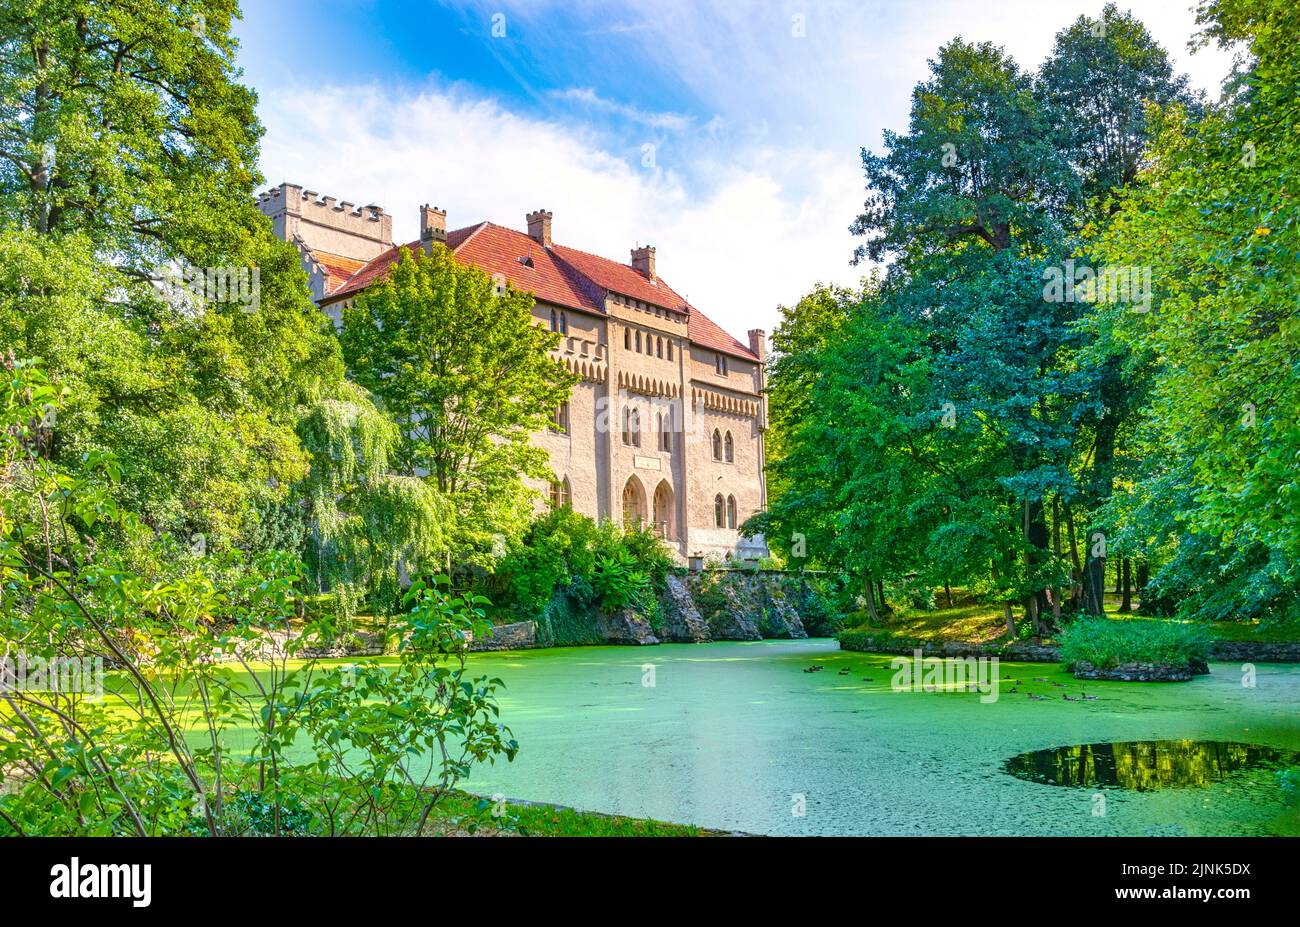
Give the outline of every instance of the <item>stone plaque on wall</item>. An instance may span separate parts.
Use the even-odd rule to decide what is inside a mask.
[[[634,466],[640,469],[661,470],[662,468],[660,459],[640,456],[634,456]]]

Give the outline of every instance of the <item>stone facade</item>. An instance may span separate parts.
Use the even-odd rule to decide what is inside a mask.
[[[762,539],[742,539],[737,528],[766,505],[764,461],[766,337],[762,330],[749,331],[746,344],[731,337],[659,278],[654,247],[633,248],[627,265],[557,244],[552,237],[553,214],[541,209],[526,215],[527,233],[486,222],[448,232],[444,210],[421,207],[421,240],[400,247],[391,244],[391,218],[375,205],[357,210],[288,183],[262,195],[258,202],[280,236],[299,245],[318,302],[336,321],[341,307],[396,260],[402,250],[447,245],[459,259],[534,295],[536,322],[562,333],[556,356],[580,378],[565,409],[557,411],[558,427],[533,436],[535,443],[549,453],[556,481],[534,487],[553,504],[567,504],[592,518],[651,524],[682,561],[691,556],[750,559],[767,553]]]

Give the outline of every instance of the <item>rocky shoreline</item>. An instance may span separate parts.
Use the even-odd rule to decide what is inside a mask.
[[[729,570],[669,575],[659,599],[655,624],[631,607],[612,613],[594,612],[591,619],[590,643],[648,646],[664,643],[701,643],[713,641],[754,641],[766,639],[801,639],[810,636],[801,611],[807,604],[807,591],[794,577],[776,572]],[[527,621],[495,626],[490,637],[474,641],[469,648],[474,651],[524,649],[546,645],[535,621]]]

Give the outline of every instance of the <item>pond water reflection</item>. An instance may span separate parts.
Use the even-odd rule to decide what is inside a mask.
[[[1019,778],[1046,784],[1066,786],[1107,786],[1138,791],[1206,786],[1250,769],[1274,769],[1300,764],[1300,753],[1252,744],[1220,741],[1181,740],[1081,744],[1027,752],[1007,760],[1003,766],[1005,771]]]

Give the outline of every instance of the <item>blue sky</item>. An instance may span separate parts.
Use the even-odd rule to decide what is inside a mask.
[[[859,147],[879,148],[882,129],[905,129],[911,89],[926,74],[926,59],[953,36],[1002,43],[1026,68],[1039,65],[1057,32],[1081,13],[1096,14],[1104,1],[969,0],[806,0],[603,2],[580,0],[469,0],[457,3],[335,0],[245,0],[240,59],[266,127],[261,168],[271,185],[286,179],[351,202],[380,204],[394,214],[395,236],[406,241],[417,236],[417,207],[426,201],[447,209],[452,228],[485,219],[522,228],[524,213],[543,206],[554,212],[554,237],[566,244],[626,261],[633,246],[653,243],[664,279],[734,333],[775,326],[778,305],[792,303],[817,280],[854,283],[867,269],[848,265],[855,243],[847,229],[863,200]],[[1195,23],[1190,0],[1134,0],[1128,3],[1198,86],[1214,93],[1229,61],[1219,50],[1187,51]]]

